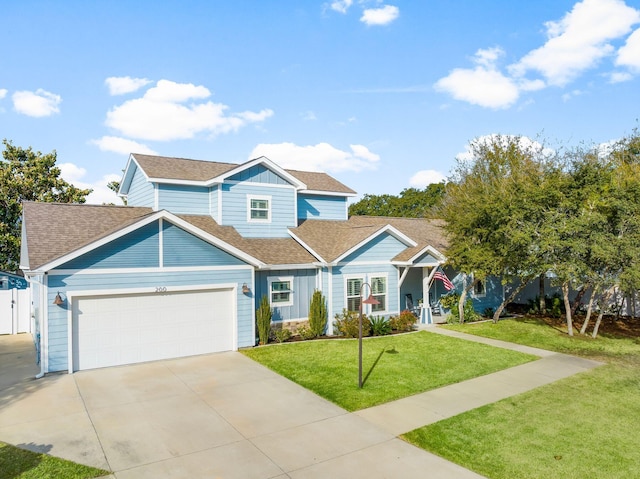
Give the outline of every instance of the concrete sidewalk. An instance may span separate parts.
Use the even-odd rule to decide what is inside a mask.
[[[39,380],[32,379],[39,369],[30,362],[30,335],[0,338],[0,440],[27,448],[114,471],[112,478],[122,479],[214,477],[259,479],[276,478],[392,478],[477,479],[481,476],[398,439],[398,434],[594,367],[599,363],[539,350],[526,349],[543,358],[534,362],[355,413],[349,413],[236,352],[225,353],[66,374],[53,374]],[[432,332],[482,342],[493,341],[434,328]],[[493,345],[521,350],[521,346],[502,343]]]
[[[427,331],[538,356],[542,359],[483,376],[374,407],[358,411],[355,414],[397,436],[415,429],[536,388],[593,368],[603,363],[522,345],[472,335],[436,327],[429,327]]]

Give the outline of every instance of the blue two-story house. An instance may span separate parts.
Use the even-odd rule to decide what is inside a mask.
[[[328,301],[330,335],[333,317],[344,309],[358,311],[362,295],[374,294],[380,305],[364,307],[367,314],[391,316],[406,308],[409,297],[416,307],[423,297],[425,307],[447,291],[432,276],[445,259],[446,244],[441,224],[436,220],[374,217],[348,217],[348,199],[356,193],[325,173],[285,170],[263,156],[242,165],[132,154],[123,173],[119,194],[127,199],[127,206],[63,204],[24,202],[21,266],[31,287],[35,333],[39,333],[42,373],[87,369],[231,350],[256,345],[255,311],[263,294],[269,298],[275,321],[285,323],[306,321],[313,290],[321,290]]]

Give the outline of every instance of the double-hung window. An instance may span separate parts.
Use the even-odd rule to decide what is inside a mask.
[[[364,282],[363,278],[347,278],[346,283],[346,310],[351,311],[358,312],[360,307],[361,298],[360,297],[360,291],[361,287]]]
[[[293,303],[293,291],[292,287],[293,283],[293,277],[279,277],[275,278],[270,278],[269,280],[270,302],[273,307],[291,306]]]
[[[271,222],[271,198],[268,196],[247,196],[247,206],[248,216],[247,220],[250,222]]]
[[[372,305],[372,312],[381,312],[387,310],[387,276],[372,276],[370,280],[371,286],[371,293],[375,299],[380,303],[376,305]]]

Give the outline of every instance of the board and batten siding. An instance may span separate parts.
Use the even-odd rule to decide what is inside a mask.
[[[230,181],[237,182],[247,182],[277,185],[291,185],[288,181],[270,169],[260,164],[244,170],[228,178]]]
[[[247,263],[184,230],[164,220],[163,225],[163,266],[167,267],[210,266],[236,265],[239,266]]]
[[[298,219],[311,219],[334,220],[348,220],[348,214],[347,201],[346,197],[316,195],[298,194],[297,205],[297,213]]]
[[[317,274],[317,269],[311,269],[307,270],[289,270],[267,271],[260,271],[256,273],[255,309],[259,307],[260,301],[263,295],[269,297],[270,293],[269,288],[269,279],[280,277],[293,277],[292,293],[293,295],[293,303],[291,306],[277,307],[272,308],[273,312],[272,321],[277,322],[281,321],[304,320],[308,318],[310,302],[313,293],[316,288]]]
[[[155,202],[155,195],[153,183],[148,182],[141,170],[136,165],[135,168],[127,196],[127,205],[131,206],[150,207],[154,208]]]
[[[158,209],[163,211],[163,209],[175,214],[183,214],[206,215],[210,215],[209,200],[209,187],[201,187],[182,185],[158,184]]]
[[[295,192],[293,187],[280,186],[272,187],[253,184],[235,183],[226,183],[222,185],[223,190],[222,219],[221,224],[234,226],[239,233],[246,237],[259,237],[266,238],[289,237],[288,228],[296,226],[294,199]],[[247,217],[248,213],[247,198],[252,196],[261,197],[271,197],[270,205],[271,217],[269,222],[248,222]]]
[[[249,266],[236,269],[185,271],[163,271],[103,274],[56,274],[54,270],[49,275],[49,284],[47,302],[49,306],[48,338],[49,372],[68,370],[68,310],[71,306],[67,300],[60,307],[52,304],[58,291],[65,299],[68,292],[75,291],[107,290],[112,289],[120,291],[130,289],[165,287],[171,293],[171,287],[196,286],[206,285],[214,289],[216,284],[226,284],[233,283],[238,284],[236,302],[238,340],[237,347],[246,347],[255,345],[253,322],[254,301],[251,297],[243,294],[241,288],[242,284],[251,282],[252,270]]]

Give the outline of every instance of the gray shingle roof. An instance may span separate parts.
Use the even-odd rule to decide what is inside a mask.
[[[409,247],[393,259],[397,261],[407,261],[429,245],[444,254],[448,246],[443,227],[444,221],[413,218],[402,218],[363,216],[353,216],[346,221],[307,220],[301,223],[299,227],[292,230],[295,235],[308,246],[315,251],[326,261],[330,262],[334,261],[346,252],[389,224],[418,244],[414,247]]]
[[[138,207],[74,204],[23,202],[23,209],[24,225],[26,229],[29,266],[32,270],[94,242],[131,224],[153,213],[152,208]]]
[[[158,179],[192,181],[207,181],[230,171],[242,165],[239,164],[225,163],[180,158],[149,155],[134,153],[133,156],[147,176]],[[308,190],[323,192],[331,192],[350,195],[356,192],[326,173],[291,170],[284,170],[288,173],[306,185]]]

